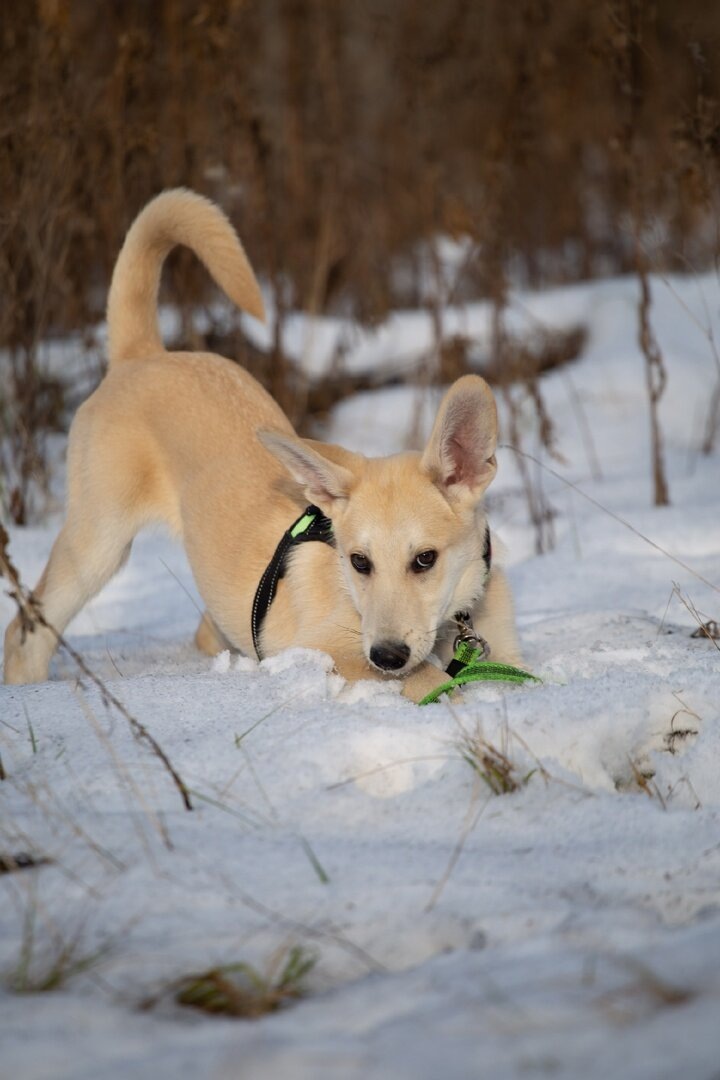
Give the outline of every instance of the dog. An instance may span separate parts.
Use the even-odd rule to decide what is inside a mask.
[[[195,192],[179,189],[161,193],[142,210],[127,234],[114,271],[108,298],[109,367],[106,377],[78,411],[69,435],[66,519],[35,592],[49,626],[59,633],[127,560],[134,537],[142,527],[162,521],[183,542],[206,611],[196,633],[196,645],[210,655],[230,647],[248,654],[270,655],[294,645],[328,652],[345,680],[401,678],[404,694],[415,702],[448,679],[431,654],[444,665],[452,655],[458,611],[468,614],[476,633],[490,644],[493,659],[514,665],[520,661],[510,591],[501,569],[489,561],[490,536],[481,499],[496,472],[497,412],[491,390],[480,376],[464,375],[445,392],[425,451],[372,459],[336,446],[298,437],[280,407],[248,372],[226,358],[203,352],[166,352],[158,332],[157,299],[162,264],[170,249],[179,243],[192,249],[224,292],[246,313],[264,320],[261,291],[238,237],[220,208]],[[27,632],[16,617],[5,634],[4,681],[15,684],[45,681],[58,638],[42,624]],[[308,502],[332,523],[331,543],[297,543],[275,581],[276,594],[259,629],[253,623],[257,589],[279,543]]]

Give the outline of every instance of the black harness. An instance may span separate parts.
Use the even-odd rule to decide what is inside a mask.
[[[251,628],[253,642],[258,658],[262,659],[259,637],[266,614],[275,597],[278,583],[285,574],[288,555],[294,546],[309,541],[316,541],[335,546],[331,520],[316,506],[310,504],[298,519],[283,535],[270,562],[263,573],[254,597],[251,615]],[[470,611],[456,612],[454,617],[459,629],[458,640],[475,641],[487,644],[473,633]],[[492,548],[489,526],[486,526],[483,558],[489,575],[492,559]],[[450,670],[458,661],[452,660],[446,671],[453,676],[457,673]]]
[[[283,535],[270,562],[261,577],[253,602],[251,617],[251,627],[253,642],[258,658],[262,659],[259,638],[262,624],[276,593],[278,583],[285,574],[287,558],[291,549],[301,543],[309,541],[319,541],[334,547],[335,543],[332,530],[332,522],[315,505],[309,505],[300,517]]]

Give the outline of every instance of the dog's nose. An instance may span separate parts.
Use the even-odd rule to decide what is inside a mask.
[[[370,650],[370,660],[377,667],[384,670],[398,670],[404,666],[410,655],[410,649],[407,645],[397,642],[384,642],[373,646]]]

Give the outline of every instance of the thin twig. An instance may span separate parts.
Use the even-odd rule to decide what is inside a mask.
[[[514,453],[528,458],[550,473],[553,477],[573,490],[601,511],[632,532],[646,543],[679,566],[692,576],[714,591],[720,593],[720,587],[706,578],[687,564],[669,552],[660,545],[646,536],[635,527],[619,515],[609,509],[579,487],[533,455],[510,444],[498,444],[499,448],[509,450]]]
[[[482,814],[490,801],[491,795],[475,809],[480,797],[481,783],[480,778],[476,777],[467,811],[465,817],[462,830],[449,859],[446,868],[436,886],[431,897],[424,910],[428,912],[433,909],[440,897],[463,851],[466,841],[475,828]]]
[[[673,593],[678,598],[698,624],[698,628],[706,639],[712,642],[716,649],[720,652],[720,645],[708,630],[708,622],[703,622],[701,613],[698,611],[693,601],[683,595],[678,583],[673,582]]]
[[[9,594],[18,607],[23,633],[32,633],[37,624],[50,632],[58,644],[72,659],[81,672],[99,689],[104,701],[109,702],[128,722],[134,734],[139,740],[147,743],[169,773],[182,798],[185,808],[189,811],[193,809],[187,787],[173,766],[165,752],[146,726],[131,714],[124,704],[110,691],[104,681],[91,670],[82,656],[45,618],[40,601],[22,583],[17,570],[10,559],[7,549],[10,537],[0,523],[0,575],[10,580],[11,588]]]

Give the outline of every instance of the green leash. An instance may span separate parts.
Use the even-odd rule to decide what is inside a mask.
[[[447,670],[453,673],[453,677],[447,682],[431,691],[419,702],[421,706],[436,702],[443,694],[452,692],[456,688],[470,682],[480,681],[507,682],[519,684],[529,682],[543,682],[540,678],[528,672],[513,666],[489,661],[482,658],[486,650],[471,645],[468,641],[458,640],[453,659]]]

